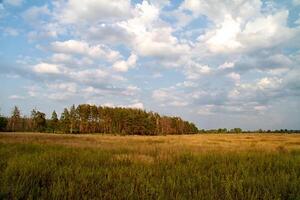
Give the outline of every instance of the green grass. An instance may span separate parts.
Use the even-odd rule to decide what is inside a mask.
[[[203,152],[193,153],[188,151],[171,154],[163,154],[158,150],[152,150],[141,156],[139,152],[129,151],[125,149],[110,150],[82,147],[68,147],[59,145],[39,144],[10,144],[0,143],[0,199],[300,199],[300,150],[272,152],[255,151],[243,152]]]

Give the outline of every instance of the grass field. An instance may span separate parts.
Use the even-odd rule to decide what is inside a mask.
[[[101,135],[61,135],[30,133],[1,133],[0,138],[0,199],[300,199],[300,135],[292,134],[288,135],[272,134],[224,134],[168,136],[123,136]]]

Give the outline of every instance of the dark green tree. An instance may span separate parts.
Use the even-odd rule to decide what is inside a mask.
[[[34,112],[32,114],[34,126],[34,129],[35,131],[44,132],[46,128],[46,117],[45,113],[38,111],[34,110]]]
[[[0,114],[0,131],[5,131],[7,126],[8,121],[6,117],[5,117]]]

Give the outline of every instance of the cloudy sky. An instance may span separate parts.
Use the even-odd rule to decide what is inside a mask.
[[[31,109],[35,107],[48,114],[54,109],[61,112],[64,107],[74,104],[85,103],[113,106],[135,107],[158,112],[162,114],[180,116],[197,124],[199,128],[238,127],[245,129],[277,129],[281,128],[300,129],[300,0],[285,1],[235,0],[178,0],[174,1],[162,0],[145,1],[135,0],[43,0],[37,1],[27,0],[2,0],[0,4],[0,112],[5,115],[9,115],[13,106],[18,105],[21,109],[22,113],[28,115]]]

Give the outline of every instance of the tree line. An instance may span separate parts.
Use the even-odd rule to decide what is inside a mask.
[[[221,134],[232,133],[236,134],[245,133],[245,134],[250,133],[286,133],[290,134],[295,133],[300,133],[300,130],[288,129],[281,129],[269,130],[271,129],[265,130],[261,129],[255,130],[249,131],[251,130],[243,130],[240,128],[234,128],[230,129],[224,128],[221,128],[217,129],[206,129],[208,130],[202,129],[197,132],[202,133],[210,133],[214,134],[218,133]]]
[[[161,116],[157,113],[153,112],[146,112],[145,110],[130,108],[113,107],[115,108],[85,104],[81,104],[76,107],[73,105],[69,108],[65,108],[59,118],[57,112],[53,111],[50,119],[46,119],[46,114],[36,109],[32,109],[30,117],[22,116],[19,108],[15,106],[10,117],[0,117],[0,131],[23,132],[31,131],[36,132],[69,133],[73,134],[78,133],[104,133],[113,134],[136,135],[147,135],[182,134],[194,134],[198,133],[198,128],[192,123],[183,120],[179,117],[175,117]]]

